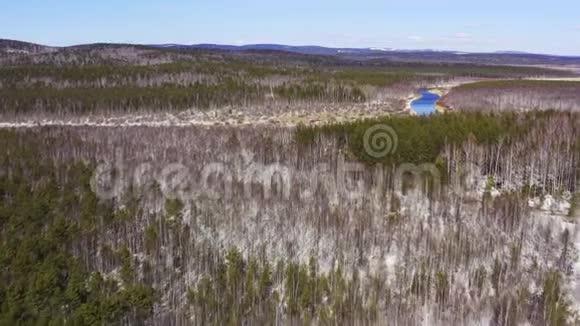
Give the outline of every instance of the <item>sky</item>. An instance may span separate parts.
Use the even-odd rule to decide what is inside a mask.
[[[576,0],[436,0],[432,1],[418,0],[360,0],[356,1],[336,0],[229,0],[167,0],[163,1],[137,0],[0,0],[0,37],[57,46],[102,42],[154,44],[176,43],[185,44],[207,43],[226,44],[244,44],[271,43],[293,45],[316,45],[336,47],[365,47],[411,49],[428,49],[487,52],[496,51],[519,51],[580,56],[580,1]]]

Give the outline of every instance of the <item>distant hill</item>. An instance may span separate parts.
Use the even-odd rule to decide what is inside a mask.
[[[512,54],[527,55],[532,53],[520,51],[496,51],[493,53],[500,54]]]
[[[153,44],[152,47],[188,49],[186,48],[203,49],[212,49],[232,51],[257,50],[272,50],[292,52],[307,54],[330,55],[353,54],[377,54],[400,53],[428,53],[451,54],[463,55],[466,54],[486,54],[491,55],[495,54],[514,55],[523,55],[540,56],[580,58],[580,56],[565,56],[541,54],[537,54],[519,51],[496,51],[491,53],[483,52],[471,52],[448,50],[418,49],[410,49],[380,48],[375,47],[365,48],[339,48],[316,46],[311,45],[303,46],[293,46],[277,44],[260,44],[238,45],[208,44],[195,44],[191,45],[177,44]]]
[[[173,55],[168,52],[188,53],[192,51],[227,52],[249,56],[263,54],[267,54],[271,56],[282,55],[282,53],[309,56],[326,56],[316,60],[346,60],[371,62],[376,61],[438,63],[490,64],[495,65],[557,65],[580,66],[580,56],[564,56],[537,54],[513,51],[501,51],[490,53],[477,53],[454,51],[445,51],[428,49],[412,50],[385,48],[337,48],[318,46],[295,46],[276,44],[227,45],[219,44],[195,44],[191,45],[177,44],[118,44],[104,43],[84,44],[66,47],[54,47],[20,41],[0,39],[0,55],[10,57],[19,56],[18,61],[9,58],[7,62],[25,62],[28,54],[50,53],[76,53],[81,56],[85,56],[88,50],[93,57],[105,56],[108,60],[126,60],[117,56],[129,55],[128,52],[156,52],[160,56]],[[41,62],[43,58],[35,60]],[[91,58],[92,62],[97,62]]]
[[[265,50],[284,51],[304,54],[321,55],[339,55],[352,54],[365,55],[378,54],[388,52],[454,52],[452,51],[416,50],[404,50],[388,48],[335,48],[311,45],[305,46],[294,46],[275,44],[258,44],[242,45],[238,46],[234,45],[208,44],[180,45],[182,44],[164,44],[160,45],[151,45],[155,47],[187,49],[208,49],[232,51]]]
[[[177,44],[164,44],[160,45],[150,45],[153,47],[175,49],[200,49],[230,51],[255,51],[259,50],[280,51],[311,55],[319,55],[336,56],[356,60],[378,60],[407,61],[467,63],[496,64],[539,65],[580,65],[580,56],[564,56],[540,54],[512,51],[499,51],[491,53],[464,52],[460,51],[425,49],[413,50],[386,48],[336,48],[317,46],[292,46],[276,44],[259,44],[243,45],[199,44],[187,45]]]
[[[56,48],[43,45],[21,41],[4,39],[0,39],[0,51],[7,53],[37,53],[54,51]]]

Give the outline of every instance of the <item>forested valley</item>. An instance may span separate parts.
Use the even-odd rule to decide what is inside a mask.
[[[284,111],[292,111],[293,106],[324,104],[335,110],[343,104],[376,103],[383,106],[383,113],[400,110],[400,101],[414,92],[417,88],[458,79],[517,78],[568,75],[564,72],[543,68],[444,63],[409,63],[380,60],[361,61],[343,60],[326,56],[312,56],[278,52],[258,51],[247,53],[201,50],[174,50],[139,46],[98,44],[61,49],[51,49],[32,55],[15,53],[0,60],[0,114],[7,118],[36,114],[41,115],[75,116],[91,114],[103,115],[151,112],[173,112],[231,108],[257,111],[266,106],[289,107]]]
[[[0,39],[0,325],[430,325],[556,326],[580,324],[580,125],[578,81],[537,79],[573,79],[571,72],[540,67],[407,60],[399,61],[376,57],[310,55],[268,50],[235,51],[163,48],[148,46],[99,44],[57,48]],[[442,112],[418,117],[409,107],[423,88],[441,92]],[[489,55],[492,62],[503,55]]]

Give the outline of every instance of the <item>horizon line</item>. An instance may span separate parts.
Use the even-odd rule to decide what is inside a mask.
[[[536,55],[575,58],[580,58],[580,54],[558,54],[535,52],[516,50],[502,50],[474,51],[434,48],[405,48],[382,46],[362,46],[358,47],[346,46],[333,46],[327,45],[305,44],[274,43],[270,42],[238,44],[232,43],[213,43],[209,42],[193,43],[175,43],[171,42],[165,43],[147,43],[131,42],[109,41],[91,41],[80,43],[74,43],[66,45],[51,45],[43,42],[29,41],[25,41],[17,39],[4,38],[0,37],[0,41],[13,41],[26,43],[55,48],[63,48],[88,45],[104,44],[117,45],[150,46],[187,46],[191,47],[205,45],[240,47],[267,45],[295,47],[316,47],[328,49],[335,49],[372,50],[386,52],[417,51],[448,52],[453,52],[471,54],[496,54],[529,55]]]

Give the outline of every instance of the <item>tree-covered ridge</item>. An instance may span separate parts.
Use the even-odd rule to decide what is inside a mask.
[[[112,220],[116,214],[110,204],[99,202],[89,185],[91,170],[82,163],[56,167],[52,161],[38,161],[39,143],[30,138],[23,144],[13,132],[2,131],[0,139],[1,154],[0,181],[0,280],[0,325],[87,325],[122,324],[126,322],[139,323],[150,317],[157,295],[152,288],[140,283],[136,278],[133,259],[125,248],[113,253],[117,258],[121,277],[101,274],[79,256],[84,240],[91,238],[98,227],[104,227],[102,221]]]
[[[518,111],[543,110],[580,111],[580,81],[538,80],[505,80],[503,81],[488,81],[464,84],[453,89],[440,100],[441,104],[454,110],[467,111]]]
[[[464,89],[481,88],[516,88],[533,87],[544,88],[544,87],[557,89],[558,88],[576,88],[580,87],[580,81],[552,80],[499,80],[497,81],[484,81],[460,85],[456,89],[460,90]]]
[[[290,47],[279,45],[229,46],[225,45],[203,45],[191,46],[171,44],[153,46],[136,44],[104,43],[87,44],[65,47],[49,47],[41,45],[11,40],[0,40],[0,64],[42,64],[77,65],[101,63],[105,62],[118,65],[137,64],[148,64],[162,62],[188,61],[210,56],[239,58],[248,60],[286,61],[303,62],[320,65],[354,62],[358,64],[387,65],[397,62],[416,64],[426,63],[450,65],[466,64],[477,65],[512,65],[516,66],[543,65],[575,65],[578,59],[572,57],[544,56],[529,54],[462,53],[430,51],[372,51],[361,49],[350,52],[354,49],[325,49],[319,48],[313,51],[312,47]],[[111,58],[111,53],[115,53],[115,58]]]

